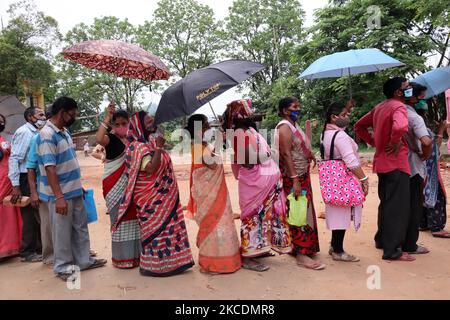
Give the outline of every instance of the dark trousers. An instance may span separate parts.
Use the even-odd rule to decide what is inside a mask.
[[[39,211],[35,209],[30,205],[29,206],[21,208],[21,213],[23,222],[22,235],[22,243],[20,255],[22,257],[26,257],[32,254],[39,253],[41,252],[41,236],[40,232]],[[20,188],[23,196],[30,196],[30,190],[28,182],[26,173],[20,173]]]
[[[343,253],[344,251],[343,244],[346,230],[332,230],[331,246],[332,246],[334,252],[337,253]]]
[[[417,250],[417,243],[419,236],[419,231],[420,223],[423,212],[423,205],[424,201],[423,190],[423,178],[418,174],[410,178],[410,217],[404,244],[401,250],[408,252],[412,252]]]
[[[402,248],[404,244],[410,220],[410,179],[409,174],[396,170],[388,173],[378,174],[379,181],[378,192],[380,203],[378,210],[378,230],[375,236],[375,241],[378,247],[382,247],[384,251],[383,254],[383,259],[398,259],[402,254]]]

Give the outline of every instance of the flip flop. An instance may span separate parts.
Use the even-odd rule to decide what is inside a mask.
[[[300,266],[307,269],[316,270],[324,270],[326,266],[324,263],[323,265],[323,263],[315,267],[310,266],[312,265],[307,265],[299,263],[296,263]]]
[[[55,276],[58,278],[66,282],[67,282],[67,280],[74,274],[70,273],[59,273]]]
[[[391,261],[397,261],[412,262],[416,260],[416,258],[408,254],[408,253],[405,252],[397,259]]]
[[[411,252],[406,252],[411,255],[412,254],[426,254],[430,252],[430,250],[426,249],[428,248],[422,246],[418,246],[416,250],[417,251]]]
[[[449,232],[442,230],[443,231],[436,232],[432,232],[432,236],[434,237],[441,238],[450,238],[450,232]]]
[[[272,257],[276,256],[276,254],[272,252],[267,252],[257,257],[254,258],[259,258]]]
[[[94,269],[97,268],[105,266],[107,262],[107,260],[103,259],[95,259],[94,263],[90,266],[85,269],[86,270]]]
[[[258,272],[263,272],[268,270],[271,268],[268,266],[260,263],[254,264],[256,265],[251,265],[244,263],[242,264],[242,268],[249,270],[250,270]],[[253,262],[255,262],[254,260]]]
[[[345,252],[338,254],[340,253],[334,253],[333,251],[332,255],[332,259],[336,261],[351,262],[358,262],[360,261],[359,257],[349,254]]]
[[[43,259],[42,255],[34,254],[32,254],[26,257],[22,257],[21,259],[21,262],[32,262],[30,263],[38,262],[42,262]]]

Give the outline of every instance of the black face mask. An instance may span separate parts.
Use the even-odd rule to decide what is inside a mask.
[[[5,127],[5,124],[0,124],[0,133],[4,131]]]

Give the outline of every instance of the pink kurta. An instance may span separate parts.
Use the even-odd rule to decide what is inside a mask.
[[[355,142],[342,128],[329,124],[325,132],[323,142],[325,149],[325,159],[329,158],[331,142],[333,136],[338,129],[340,131],[335,138],[334,155],[334,159],[342,159],[350,170],[361,166],[358,151],[358,146]],[[351,221],[354,221],[355,230],[358,230],[361,224],[362,206],[358,206],[353,209],[349,207],[344,207],[328,205],[325,205],[327,228],[331,230],[347,230],[350,226]]]
[[[19,207],[7,206],[3,205],[3,199],[11,193],[12,189],[11,183],[8,177],[8,161],[10,148],[5,146],[8,144],[4,138],[0,136],[0,146],[4,154],[3,158],[0,161],[0,259],[18,254],[20,250],[22,222],[21,215]]]

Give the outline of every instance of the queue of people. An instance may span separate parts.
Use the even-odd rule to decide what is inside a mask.
[[[195,263],[184,217],[194,219],[199,228],[196,241],[199,252],[198,262],[201,272],[214,274],[235,272],[241,268],[259,272],[267,271],[271,265],[261,258],[276,256],[273,252],[293,255],[298,265],[311,270],[322,270],[327,267],[319,258],[319,233],[311,184],[310,169],[319,164],[321,191],[325,203],[326,225],[331,232],[331,242],[327,253],[336,261],[356,262],[361,259],[343,249],[346,232],[352,225],[357,231],[361,226],[365,198],[369,191],[369,179],[362,167],[357,144],[346,131],[353,104],[333,103],[327,108],[321,139],[321,161],[317,160],[308,137],[297,124],[302,112],[300,101],[294,97],[285,97],[278,102],[280,120],[275,129],[273,149],[259,132],[255,123],[251,100],[239,100],[229,103],[223,117],[223,132],[232,130],[226,142],[234,151],[231,168],[238,185],[240,216],[240,236],[236,230],[221,152],[217,147],[206,142],[205,135],[210,128],[206,115],[196,114],[191,116],[185,129],[191,140],[191,167],[189,204],[184,214],[171,156],[164,148],[165,140],[157,131],[153,114],[142,111],[130,115],[110,104],[96,135],[97,144],[104,149],[103,195],[110,218],[111,230],[112,264],[119,269],[139,268],[140,274],[146,276],[165,277],[181,273],[193,267]],[[11,145],[0,137],[0,199],[10,195],[12,204],[20,204],[22,196],[30,196],[30,203],[23,207],[0,205],[0,259],[20,254],[23,262],[41,262],[53,266],[54,273],[65,281],[75,272],[74,267],[85,270],[104,266],[108,261],[94,258],[91,250],[83,197],[80,168],[68,128],[75,122],[78,105],[72,98],[61,97],[54,102],[48,115],[41,109],[28,108],[25,112],[26,123],[16,131]],[[374,169],[379,181],[378,230],[374,238],[376,247],[383,250],[382,259],[414,262],[414,254],[427,254],[430,250],[418,244],[419,230],[430,230],[435,237],[450,238],[446,230],[446,195],[439,169],[439,149],[446,124],[441,124],[435,134],[427,124],[425,94],[427,88],[397,76],[388,80],[382,89],[386,99],[358,121],[354,128],[358,137],[375,148]],[[0,130],[4,129],[5,118],[0,115]]]

